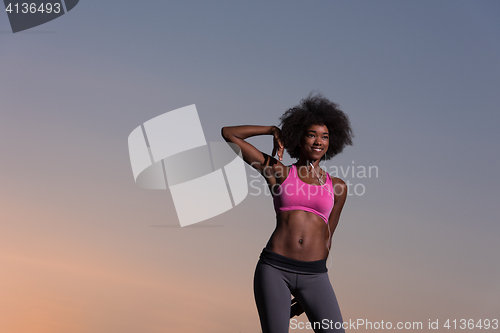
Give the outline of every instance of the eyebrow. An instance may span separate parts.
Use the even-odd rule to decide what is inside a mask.
[[[316,131],[312,130],[308,130],[307,133],[312,132],[316,133]],[[323,134],[325,134],[329,135],[329,133],[327,132],[323,132]]]

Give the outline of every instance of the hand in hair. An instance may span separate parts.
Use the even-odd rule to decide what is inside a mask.
[[[281,131],[278,127],[274,127],[272,131],[272,134],[274,138],[273,143],[272,157],[273,156],[275,156],[276,152],[280,162],[283,158],[284,146],[281,137]]]

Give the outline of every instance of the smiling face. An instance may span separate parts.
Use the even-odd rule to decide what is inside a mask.
[[[322,158],[326,153],[328,149],[329,145],[329,132],[327,126],[323,125],[312,125],[306,130],[301,142],[301,151],[304,156],[308,159],[314,160]]]

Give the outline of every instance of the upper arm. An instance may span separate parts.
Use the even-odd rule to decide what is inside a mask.
[[[230,142],[236,144],[240,148],[243,160],[251,166],[262,174],[270,184],[275,182],[275,175],[279,172],[283,172],[284,168],[287,168],[280,161],[273,157],[257,149],[256,147],[242,139],[236,136],[226,132],[224,126],[221,131],[221,133],[226,142]]]
[[[334,192],[334,206],[330,215],[328,223],[329,223],[332,235],[334,231],[338,224],[342,210],[348,195],[348,187],[344,181],[340,178],[332,177],[332,181]]]

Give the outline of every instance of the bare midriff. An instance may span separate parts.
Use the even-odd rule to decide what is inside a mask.
[[[327,241],[328,243],[328,231],[327,226],[322,218],[313,213],[300,210],[292,210],[277,214],[277,225],[266,246],[268,250],[293,259],[304,261],[311,261],[322,260],[326,258],[328,254]]]

